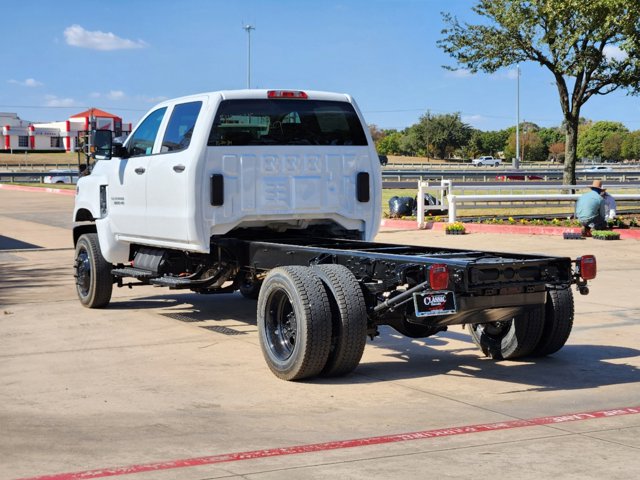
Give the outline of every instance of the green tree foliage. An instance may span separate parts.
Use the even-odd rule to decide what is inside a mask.
[[[529,129],[527,130],[521,131],[520,138],[521,159],[526,162],[537,161],[545,161],[548,157],[548,148],[544,143],[542,138],[539,134],[537,130]],[[509,136],[505,150],[505,157],[508,159],[515,157],[516,139],[515,129]]]
[[[602,148],[603,158],[610,160],[619,161],[622,159],[621,150],[622,144],[625,137],[629,134],[625,133],[613,133],[603,140]]]
[[[576,184],[575,172],[579,122],[581,108],[593,95],[605,95],[617,89],[625,89],[631,93],[640,94],[640,0],[479,0],[472,10],[483,19],[477,24],[460,23],[457,18],[444,12],[443,17],[446,25],[439,46],[456,60],[458,65],[473,72],[482,71],[490,73],[526,61],[532,61],[549,70],[555,79],[566,128],[566,154],[563,181],[567,184]]]
[[[497,156],[499,152],[503,152],[507,143],[509,136],[509,131],[505,129],[506,130],[494,131],[489,131],[485,132],[476,130],[473,133],[469,143],[470,157],[476,157],[482,155],[490,155]]]
[[[414,126],[418,144],[418,150],[426,153],[428,148],[429,153],[434,156],[440,158],[445,158],[456,149],[460,148],[468,143],[472,135],[473,130],[469,125],[462,122],[459,112],[451,114],[432,115],[428,113],[422,116],[419,123]]]
[[[593,158],[600,158],[604,156],[603,147],[603,142],[609,137],[614,134],[622,134],[628,131],[624,125],[620,122],[600,121],[585,127],[578,141],[578,154],[580,157]]]
[[[621,146],[621,155],[623,159],[640,159],[640,130],[636,130],[628,134],[624,139]]]
[[[401,148],[401,143],[403,135],[399,132],[395,131],[384,136],[377,142],[377,150],[379,154],[386,155],[401,155],[403,152]]]

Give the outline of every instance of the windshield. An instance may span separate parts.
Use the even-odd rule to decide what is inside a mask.
[[[346,102],[329,101],[275,99],[251,99],[247,100],[227,100],[221,102],[208,141],[209,146],[302,145],[344,145],[365,146],[367,142],[362,126],[352,105]]]

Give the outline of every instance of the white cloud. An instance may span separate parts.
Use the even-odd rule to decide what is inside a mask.
[[[604,47],[603,52],[604,56],[609,60],[621,61],[626,59],[629,55],[617,46],[613,45],[608,45]]]
[[[13,80],[9,80],[9,83],[27,87],[38,87],[43,85],[43,83],[32,78],[28,78],[23,81]]]
[[[462,115],[461,118],[464,123],[467,123],[473,126],[479,126],[486,122],[488,120],[485,116],[478,114],[473,114],[471,115]]]
[[[507,78],[513,80],[517,79],[518,77],[518,70],[516,67],[515,69],[511,69],[507,70],[506,75]]]
[[[60,98],[54,95],[45,95],[45,105],[51,107],[67,107],[76,106],[75,100],[71,98]]]
[[[159,103],[168,99],[168,97],[164,96],[150,97],[142,96],[138,96],[137,99],[143,102],[148,103],[154,104]]]
[[[78,47],[105,51],[114,50],[143,48],[148,45],[142,40],[135,41],[121,38],[110,32],[106,33],[101,31],[91,31],[85,30],[81,25],[72,25],[64,30],[64,36],[67,44],[73,46]]]
[[[468,78],[472,76],[473,76],[473,74],[470,70],[466,69],[456,69],[458,70],[448,71],[446,74],[447,77],[460,78]]]
[[[111,100],[119,100],[124,98],[125,97],[125,93],[123,91],[119,90],[112,90],[107,94],[107,98]]]
[[[90,97],[93,98],[100,98],[102,96],[101,93],[97,92],[92,92],[91,94],[90,92]]]

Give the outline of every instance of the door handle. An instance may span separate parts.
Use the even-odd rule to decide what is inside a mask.
[[[145,173],[146,169],[142,167],[139,167],[134,170],[135,172],[136,173],[140,175],[144,173]]]
[[[182,172],[184,171],[186,167],[183,165],[180,164],[173,166],[173,170],[178,173]]]

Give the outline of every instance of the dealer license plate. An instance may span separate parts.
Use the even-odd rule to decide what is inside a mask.
[[[414,294],[415,315],[418,317],[432,316],[452,314],[457,312],[454,293],[451,291],[439,291],[435,292],[422,292]]]

